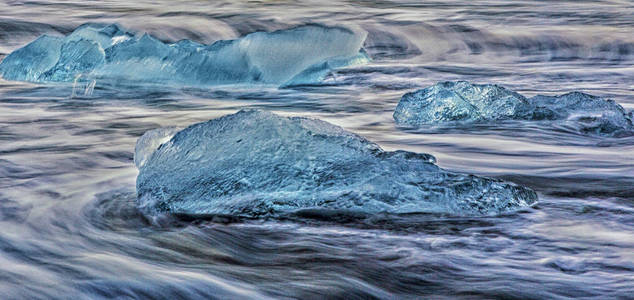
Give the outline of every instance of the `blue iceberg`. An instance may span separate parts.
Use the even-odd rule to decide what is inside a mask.
[[[537,194],[530,189],[494,179],[446,171],[434,164],[435,158],[431,155],[402,151],[386,152],[374,143],[341,128],[320,120],[297,117],[284,117],[258,110],[242,110],[237,113],[190,126],[176,133],[173,129],[150,131],[139,139],[135,155],[139,173],[137,179],[137,202],[141,211],[150,216],[166,213],[181,215],[219,215],[250,218],[277,216],[312,211],[329,211],[371,214],[382,212],[393,213],[445,213],[463,215],[498,214],[534,204],[537,200]]]
[[[558,96],[545,96],[539,95],[529,99],[517,93],[500,86],[491,84],[474,84],[464,81],[455,82],[441,82],[427,88],[405,94],[401,99],[393,115],[396,122],[401,125],[416,126],[462,122],[491,122],[503,120],[556,121],[572,127],[583,133],[606,134],[633,130],[632,113],[627,113],[623,107],[613,101],[578,92],[573,92]]]
[[[0,64],[0,75],[7,80],[42,82],[63,82],[104,79],[134,82],[169,83],[191,85],[250,84],[269,84],[283,86],[318,83],[334,69],[365,62],[369,59],[362,47],[366,34],[339,27],[331,27],[311,24],[273,32],[256,32],[234,40],[222,40],[206,46],[186,39],[169,45],[147,34],[139,36],[115,25],[84,24],[66,37],[43,36],[8,55]]]

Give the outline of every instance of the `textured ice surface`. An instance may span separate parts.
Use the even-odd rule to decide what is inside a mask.
[[[42,74],[55,66],[60,57],[62,43],[61,39],[44,35],[22,48],[15,51],[5,58],[0,64],[0,75],[6,79],[26,81],[38,81]]]
[[[374,143],[331,124],[318,120],[296,117],[289,118],[262,111],[244,111],[193,125],[175,134],[170,140],[163,143],[147,141],[155,137],[163,141],[166,135],[161,132],[157,134],[148,133],[139,140],[135,161],[140,161],[137,182],[137,200],[140,208],[145,214],[169,213],[199,215],[215,214],[248,217],[257,217],[296,212],[305,209],[332,210],[359,213],[391,212],[395,213],[432,212],[456,214],[493,214],[512,210],[535,203],[538,197],[532,190],[497,180],[446,171],[436,166],[431,155],[403,151],[387,152]]]
[[[44,82],[49,81],[72,81],[79,77],[87,79],[112,79],[141,82],[175,83],[197,85],[214,85],[218,84],[253,83],[282,85],[315,84],[335,68],[366,62],[369,58],[361,48],[366,34],[354,32],[346,28],[309,25],[272,32],[256,32],[235,40],[222,40],[209,45],[205,45],[186,40],[171,44],[164,43],[147,34],[139,37],[115,25],[85,24],[66,37],[43,36],[7,56],[0,64],[0,75],[9,80]]]
[[[571,126],[584,133],[609,134],[620,131],[633,129],[631,116],[619,105],[613,101],[578,92],[570,93],[558,96],[538,96],[528,99],[521,95],[497,85],[488,84],[480,85],[462,81],[456,82],[442,82],[427,88],[405,94],[400,101],[393,115],[396,122],[403,125],[418,126],[428,124],[440,124],[450,122],[487,122],[501,120],[561,121],[563,124]]]
[[[604,134],[609,134],[621,131],[630,131],[634,130],[632,115],[631,111],[629,115],[622,106],[613,101],[579,92],[573,92],[557,96],[544,96],[540,95],[530,98],[531,103],[539,110],[553,116],[552,119],[564,120],[568,124],[585,133]]]
[[[141,168],[146,162],[154,151],[162,144],[170,140],[181,128],[175,127],[164,127],[148,131],[141,136],[137,141],[135,148],[134,162],[137,168]]]
[[[396,109],[394,116],[397,122],[415,125],[453,121],[478,121],[525,118],[531,114],[532,107],[528,102],[526,98],[519,94],[496,85],[477,85],[462,81],[456,82],[442,82],[435,85],[403,96]]]

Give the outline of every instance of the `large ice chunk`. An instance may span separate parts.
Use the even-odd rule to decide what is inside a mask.
[[[152,144],[155,150],[137,146],[137,156],[143,157],[137,180],[137,199],[140,209],[147,214],[168,213],[194,215],[227,215],[245,217],[273,216],[305,210],[330,210],[372,214],[381,212],[398,213],[433,212],[456,214],[494,214],[509,211],[533,204],[538,200],[536,194],[530,189],[493,179],[446,171],[436,166],[431,155],[403,151],[387,152],[368,140],[323,121],[298,117],[284,117],[262,111],[244,110],[237,113],[190,126],[174,135],[168,142]],[[138,142],[146,146],[147,141],[141,138]],[[162,133],[145,135],[164,137]]]
[[[462,81],[456,82],[441,82],[430,87],[406,94],[402,97],[393,115],[396,122],[401,125],[416,126],[457,122],[490,122],[502,120],[521,120],[559,122],[571,126],[584,133],[609,134],[620,131],[633,130],[631,114],[627,113],[621,106],[613,101],[578,92],[570,93],[558,96],[538,96],[528,99],[521,95],[498,85],[487,84],[481,85]]]
[[[210,45],[205,45],[186,40],[171,44],[164,43],[147,34],[138,37],[116,25],[85,24],[66,37],[42,37],[24,47],[13,52],[0,63],[0,75],[6,79],[38,82],[55,81],[73,81],[80,77],[86,79],[111,79],[141,82],[170,83],[194,85],[204,85],[248,83],[283,85],[316,84],[333,69],[366,62],[370,59],[361,48],[367,34],[339,27],[331,27],[313,24],[272,32],[256,32],[235,40],[218,41]]]

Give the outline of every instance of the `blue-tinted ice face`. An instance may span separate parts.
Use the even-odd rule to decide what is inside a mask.
[[[442,82],[428,88],[404,95],[398,105],[394,114],[395,120],[399,123],[413,125],[431,124],[456,121],[466,122],[526,118],[530,113],[532,107],[522,95],[496,85],[477,85],[462,81],[456,82]]]
[[[62,38],[44,35],[24,47],[17,50],[6,57],[0,64],[0,73],[5,79],[27,81],[39,81],[43,74],[54,67],[57,63],[61,54],[61,48],[64,42]]]
[[[494,122],[504,120],[518,120],[551,122],[565,125],[583,133],[604,134],[613,134],[621,132],[634,130],[631,117],[622,107],[613,101],[578,92],[570,93],[558,96],[538,96],[528,99],[517,93],[496,85],[488,84],[482,85],[474,84],[464,81],[456,82],[442,82],[427,88],[406,94],[401,99],[393,115],[396,122],[401,125],[412,126],[421,126],[433,124],[447,124],[463,122]]]
[[[531,103],[535,106],[537,111],[542,110],[546,110],[557,119],[561,120],[575,127],[579,131],[584,133],[601,134],[609,134],[617,132],[634,130],[631,114],[628,114],[622,106],[613,101],[579,92],[573,92],[557,96],[547,96],[539,95],[530,99]]]
[[[267,33],[256,32],[235,40],[215,42],[211,45],[204,45],[185,40],[172,44],[166,44],[147,34],[139,37],[115,25],[88,24],[80,27],[66,37],[42,37],[7,56],[0,64],[0,74],[5,79],[37,82],[58,81],[72,81],[80,77],[90,79],[113,79],[140,82],[166,83],[187,85],[252,84],[291,85],[317,83],[333,69],[366,62],[369,58],[362,49],[365,33],[354,32],[346,28],[309,25]]]
[[[536,203],[537,197],[532,190],[497,180],[445,171],[434,164],[435,160],[431,155],[403,151],[387,152],[374,143],[326,122],[304,118],[288,118],[261,111],[241,111],[235,114],[193,125],[176,133],[167,141],[164,129],[147,132],[138,142],[134,161],[142,161],[137,179],[137,201],[142,211],[149,215],[168,213],[199,215],[214,214],[247,217],[275,216],[307,209],[328,210],[372,214],[381,212],[400,213],[431,212],[457,214],[495,214],[513,210]]]

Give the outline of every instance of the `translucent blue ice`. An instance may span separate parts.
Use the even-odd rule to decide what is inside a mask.
[[[412,125],[437,123],[453,121],[478,121],[525,118],[530,115],[533,107],[528,102],[526,98],[519,94],[496,85],[481,85],[471,84],[465,81],[456,82],[442,82],[427,88],[411,93],[405,94],[400,101],[394,114],[394,118],[398,122]]]
[[[530,99],[531,103],[536,106],[537,110],[553,119],[562,120],[584,133],[603,134],[609,134],[621,131],[630,131],[634,130],[632,115],[631,111],[629,115],[622,106],[612,100],[607,100],[602,98],[579,92],[573,92],[557,96],[547,96],[539,95]]]
[[[341,128],[320,120],[297,117],[284,117],[263,111],[244,110],[237,113],[190,126],[176,133],[168,140],[163,129],[146,133],[138,142],[135,155],[139,172],[137,179],[137,199],[140,210],[149,215],[164,213],[195,215],[225,215],[247,217],[273,216],[305,210],[323,210],[373,214],[381,212],[396,213],[428,212],[458,214],[494,214],[514,210],[537,202],[537,195],[530,189],[493,179],[446,171],[434,164],[435,160],[431,155],[403,151],[387,152],[374,143]]]
[[[632,115],[627,113],[621,106],[613,101],[578,92],[574,92],[558,96],[544,96],[540,95],[529,99],[517,93],[497,85],[487,84],[474,84],[464,81],[455,82],[441,82],[427,88],[405,94],[401,99],[393,115],[396,122],[401,125],[416,126],[457,122],[490,122],[502,120],[524,120],[558,122],[575,128],[582,133],[611,134],[616,132],[633,130]]]
[[[137,168],[141,168],[147,161],[149,157],[159,146],[168,141],[179,131],[182,130],[177,127],[165,127],[161,128],[158,128],[147,132],[140,138],[137,141],[135,148],[134,162]]]
[[[251,83],[281,85],[316,84],[334,69],[369,61],[368,57],[362,49],[366,34],[354,32],[346,28],[317,25],[308,25],[272,32],[256,32],[235,40],[222,40],[209,45],[205,45],[186,40],[171,44],[164,43],[147,34],[139,37],[115,25],[85,24],[66,37],[44,36],[8,55],[0,64],[0,74],[4,79],[36,82],[59,81],[73,81],[79,78],[91,80],[99,79],[124,80],[131,82],[171,83],[191,85],[206,85]]]

